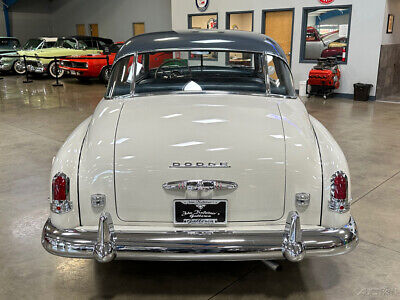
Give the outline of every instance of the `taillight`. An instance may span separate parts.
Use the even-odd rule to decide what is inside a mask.
[[[52,197],[50,207],[51,211],[59,214],[67,212],[72,209],[72,205],[70,201],[69,196],[70,181],[68,176],[60,172],[53,176],[52,183]]]
[[[346,174],[342,171],[338,171],[332,175],[331,180],[331,194],[329,204],[329,208],[335,212],[344,213],[349,211],[350,207],[348,196],[348,178]]]

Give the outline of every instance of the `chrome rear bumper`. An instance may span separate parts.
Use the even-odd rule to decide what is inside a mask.
[[[48,252],[60,256],[78,258],[94,258],[101,262],[108,262],[114,259],[154,260],[267,260],[286,259],[290,261],[300,261],[306,256],[330,256],[344,254],[354,249],[358,243],[358,236],[356,224],[352,217],[346,225],[341,228],[320,228],[312,230],[300,230],[300,218],[298,212],[289,212],[284,230],[268,231],[197,231],[143,232],[124,232],[114,231],[112,220],[108,213],[104,213],[100,216],[98,231],[60,230],[53,226],[50,219],[45,224],[42,235],[42,245]]]

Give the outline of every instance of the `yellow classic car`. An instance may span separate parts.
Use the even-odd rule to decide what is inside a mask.
[[[110,39],[86,36],[73,36],[71,37],[59,38],[53,48],[40,49],[35,51],[18,51],[18,55],[25,56],[26,61],[26,68],[29,73],[33,73],[40,74],[47,73],[54,78],[58,75],[59,78],[63,76],[66,71],[60,68],[56,67],[56,60],[67,56],[82,55],[86,55],[102,53],[106,47],[107,47],[114,42]],[[25,65],[23,57],[20,57],[20,64]]]

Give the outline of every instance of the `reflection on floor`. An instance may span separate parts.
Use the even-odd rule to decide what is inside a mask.
[[[52,158],[68,135],[79,123],[90,115],[105,91],[104,86],[96,82],[83,85],[72,79],[64,79],[64,87],[52,87],[53,80],[35,79],[33,83],[27,84],[22,83],[22,78],[8,76],[0,82],[0,293],[0,299],[28,298],[33,299],[63,298],[118,299],[124,298],[169,299],[185,298],[208,299],[248,299],[271,298],[335,299],[362,296],[380,297],[385,296],[400,297],[400,219],[398,215],[400,208],[400,105],[375,102],[354,102],[348,99],[333,98],[325,101],[319,98],[306,99],[306,105],[310,112],[330,130],[346,154],[352,173],[354,203],[351,208],[359,225],[361,240],[359,247],[347,256],[306,260],[299,264],[283,263],[283,270],[275,274],[260,262],[212,262],[208,263],[176,262],[148,262],[118,261],[103,265],[87,260],[65,259],[47,254],[40,245],[41,229],[48,215],[48,181]]]

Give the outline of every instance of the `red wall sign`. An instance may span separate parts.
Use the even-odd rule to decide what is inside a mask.
[[[334,2],[334,0],[318,0],[323,4],[330,4]]]

